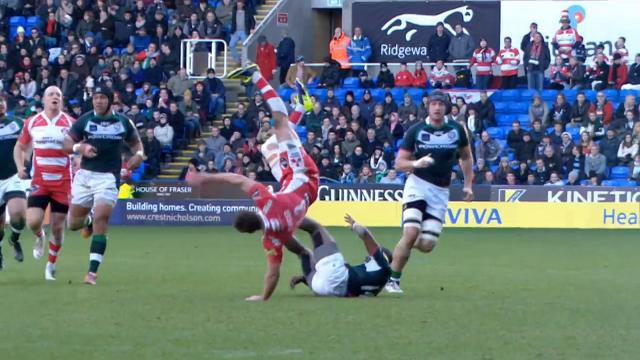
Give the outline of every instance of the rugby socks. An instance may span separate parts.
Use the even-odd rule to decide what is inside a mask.
[[[62,244],[58,245],[51,241],[49,241],[49,249],[48,262],[52,264],[55,264],[57,260],[58,254],[59,253],[62,246]]]
[[[90,250],[90,261],[89,272],[93,273],[97,273],[99,267],[103,259],[106,248],[107,237],[104,234],[98,235],[93,234],[92,239]]]
[[[273,112],[278,112],[282,113],[286,116],[288,113],[285,104],[273,88],[264,78],[258,70],[252,74],[252,81],[257,87],[263,96],[265,100]]]
[[[400,279],[402,275],[402,272],[394,271],[393,270],[391,271],[390,280],[392,281],[396,283],[396,284],[400,284]]]
[[[24,222],[16,224],[11,224],[11,228],[12,232],[11,237],[10,239],[12,244],[16,244],[19,240],[21,233],[24,228]]]
[[[34,234],[37,236],[35,237],[41,238],[45,236],[44,230],[41,227],[39,231],[37,232],[39,233]]]

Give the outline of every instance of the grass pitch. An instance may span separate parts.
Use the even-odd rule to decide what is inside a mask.
[[[265,260],[259,239],[236,234],[229,228],[113,228],[96,288],[80,284],[88,263],[88,243],[69,233],[59,261],[58,281],[46,284],[43,278],[44,261],[37,262],[30,257],[31,235],[22,236],[29,258],[19,265],[11,257],[12,251],[5,242],[4,249],[7,268],[0,273],[0,359],[281,359],[546,359],[637,359],[640,355],[640,237],[637,231],[479,230],[447,229],[436,251],[428,256],[414,253],[403,279],[404,295],[359,299],[334,299],[314,297],[305,287],[290,292],[287,280],[299,270],[297,259],[287,253],[279,289],[268,303],[246,303],[243,298],[260,292]],[[362,243],[346,229],[331,229],[349,262],[361,262],[365,254]],[[400,229],[373,229],[379,241],[392,248],[398,237]],[[300,238],[309,245],[307,235]]]

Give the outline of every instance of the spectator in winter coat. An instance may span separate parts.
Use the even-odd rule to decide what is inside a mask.
[[[588,71],[588,82],[593,90],[602,90],[606,88],[608,81],[608,76],[610,67],[606,62],[604,58],[604,54],[599,54],[596,61],[591,66]]]
[[[515,150],[515,156],[516,160],[526,163],[530,163],[533,161],[536,148],[536,144],[532,140],[530,133],[526,132],[522,132],[522,141],[516,145]]]
[[[469,34],[464,33],[464,27],[460,24],[455,25],[455,26],[455,35],[450,41],[448,50],[451,60],[456,61],[468,61],[471,57],[475,48],[474,41]]]
[[[623,166],[627,166],[633,162],[636,155],[638,151],[639,144],[633,142],[632,135],[628,132],[624,137],[623,141],[620,144],[617,156],[618,156],[618,161],[619,165]]]
[[[501,144],[494,139],[490,137],[487,131],[483,131],[481,135],[481,141],[477,144],[476,149],[476,156],[478,159],[482,158],[488,164],[497,164],[498,158],[502,151],[503,150]]]
[[[431,36],[428,41],[427,48],[427,54],[429,58],[429,61],[434,62],[441,60],[446,61],[449,57],[449,47],[451,40],[451,38],[448,33],[446,33],[443,22],[436,23],[436,30]]]
[[[639,90],[640,88],[640,53],[638,53],[635,58],[635,62],[630,67],[628,74],[627,84],[623,85],[621,89],[624,90],[628,89]]]
[[[340,76],[340,64],[336,61],[328,57],[324,58],[325,64],[320,77],[319,87],[331,87],[331,88],[340,86],[341,81]]]
[[[536,34],[538,34],[538,26],[536,22],[530,24],[530,31],[526,34],[523,37],[521,41],[520,48],[524,53],[529,45],[529,44],[533,42]],[[544,36],[541,35],[541,38],[544,39]]]
[[[368,122],[372,117],[376,103],[371,94],[371,91],[368,89],[364,91],[363,96],[361,100],[358,104],[360,111],[361,118],[365,119]],[[366,125],[365,123],[360,125]]]
[[[426,87],[427,79],[427,74],[423,66],[422,61],[418,60],[417,60],[415,64],[415,69],[413,75],[414,79],[412,87],[424,88]]]
[[[168,124],[167,115],[163,113],[160,116],[159,122],[154,129],[154,134],[155,138],[159,141],[162,146],[172,148],[173,141],[174,135],[174,131],[172,127]]]
[[[571,89],[580,90],[586,87],[585,79],[586,73],[586,68],[577,58],[573,57],[569,59],[569,82],[568,87]]]
[[[447,89],[451,88],[455,81],[455,77],[448,71],[444,65],[444,60],[438,60],[432,69],[429,75],[429,82],[432,87],[437,89],[441,88],[443,89]]]
[[[344,72],[343,77],[346,77],[346,72],[351,69],[351,67],[348,53],[348,49],[350,42],[350,38],[344,34],[340,27],[336,27],[334,34],[330,42],[329,47],[329,52],[332,59],[341,64],[341,68]]]
[[[395,85],[395,81],[393,73],[389,70],[386,62],[382,62],[380,65],[380,71],[378,75],[378,79],[377,84],[379,88],[393,88]]]
[[[563,93],[559,93],[556,97],[556,99],[549,113],[548,124],[554,124],[560,122],[563,126],[567,124],[570,120],[571,108],[567,101],[565,96]]]
[[[292,38],[289,37],[287,32],[283,32],[283,38],[278,45],[276,53],[277,55],[276,60],[276,64],[279,68],[279,78],[280,84],[284,84],[291,64],[295,62],[295,43]]]
[[[266,36],[260,36],[258,39],[258,45],[256,51],[256,63],[260,69],[262,75],[267,81],[271,81],[276,68],[276,54],[273,45],[268,42]]]
[[[488,97],[487,91],[480,91],[480,100],[474,104],[480,121],[483,126],[483,129],[496,126],[495,111],[495,107],[492,101]]]
[[[517,49],[512,47],[512,39],[509,37],[505,37],[504,42],[504,47],[497,55],[496,62],[500,67],[500,71],[502,79],[502,89],[512,89],[517,86],[518,70],[518,66],[520,62],[520,53]]]
[[[599,152],[606,158],[605,165],[611,167],[616,165],[618,158],[617,158],[620,142],[619,138],[616,135],[616,131],[612,129],[608,129],[604,138],[600,141],[599,148]],[[587,175],[589,174],[587,171]]]
[[[375,88],[375,85],[373,81],[368,76],[368,75],[367,71],[361,71],[359,75],[359,87],[363,89],[368,89]]]
[[[532,98],[532,102],[529,107],[528,111],[529,119],[532,124],[536,120],[543,122],[547,125],[549,110],[547,103],[543,101],[540,95],[536,95]]]
[[[417,107],[413,102],[411,97],[408,93],[404,95],[403,104],[399,107],[398,112],[399,117],[402,122],[408,121],[410,114],[417,115],[417,111],[418,111]]]
[[[508,132],[507,137],[507,143],[508,147],[512,149],[516,149],[523,140],[523,132],[520,126],[521,126],[520,121],[515,119],[512,123],[512,127],[510,131]]]
[[[496,57],[496,52],[488,46],[487,40],[483,38],[480,41],[480,45],[473,53],[470,59],[470,68],[476,67],[476,84],[479,90],[486,90],[489,85],[492,73],[492,65],[495,61]]]
[[[395,81],[395,85],[398,87],[409,87],[413,86],[414,78],[411,72],[409,70],[408,72],[407,64],[408,63],[404,62],[402,63],[401,63],[399,72],[396,74]]]
[[[245,0],[238,0],[233,9],[232,17],[231,32],[230,30],[231,35],[229,43],[233,59],[238,63],[240,63],[241,59],[236,47],[238,43],[242,44],[247,38],[249,33],[254,29],[256,25],[252,9],[245,7]]]
[[[636,120],[640,115],[638,107],[635,96],[631,94],[625,96],[624,102],[620,103],[620,104],[616,110],[615,115],[615,120],[625,119],[627,112],[631,112]]]
[[[615,89],[620,89],[627,82],[628,74],[628,70],[627,65],[622,62],[622,57],[619,53],[615,53],[613,57],[613,63],[610,69],[608,76],[608,81],[609,87]]]
[[[555,57],[555,63],[549,68],[549,72],[550,82],[549,89],[562,90],[568,87],[570,78],[570,69],[564,61],[562,57],[559,55]]]
[[[579,92],[576,97],[576,101],[573,105],[571,110],[570,121],[566,126],[568,128],[574,127],[578,127],[578,128],[587,124],[589,115],[589,109],[591,105],[589,101],[583,92]]]
[[[545,71],[549,66],[550,62],[550,53],[548,48],[544,42],[541,34],[536,32],[533,36],[533,41],[528,44],[524,52],[524,57],[523,61],[527,74],[528,89],[542,91]]]
[[[596,103],[592,104],[589,110],[591,112],[595,112],[598,119],[603,126],[607,126],[613,121],[614,110],[611,102],[607,99],[605,94],[601,91],[597,93],[596,99]]]
[[[347,49],[348,56],[349,62],[354,63],[367,63],[371,57],[372,53],[370,42],[368,37],[364,36],[360,27],[355,27],[353,35]],[[352,64],[353,76],[358,76],[361,71],[364,71],[364,66],[360,65],[353,66]]]
[[[605,156],[600,153],[600,146],[595,143],[591,145],[591,150],[590,154],[586,157],[585,162],[585,172],[589,178],[596,176],[601,180],[604,176],[606,171],[607,165],[607,160]]]

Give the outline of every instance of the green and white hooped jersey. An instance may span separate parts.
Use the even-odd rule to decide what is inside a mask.
[[[426,121],[416,124],[409,129],[405,135],[400,148],[412,153],[416,160],[427,155],[431,154],[434,160],[434,164],[424,169],[415,169],[413,172],[416,176],[437,186],[446,187],[450,185],[451,173],[453,168],[456,164],[459,157],[459,150],[469,145],[468,137],[464,128],[456,122],[446,122],[440,127],[434,127],[428,123],[428,117]]]
[[[3,154],[3,159],[0,163],[0,179],[2,180],[7,179],[13,176],[17,173],[17,168],[13,159],[13,150],[23,128],[23,120],[12,116],[5,116],[0,119],[0,154]]]

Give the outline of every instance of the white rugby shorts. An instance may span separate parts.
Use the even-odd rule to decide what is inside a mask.
[[[0,206],[6,203],[5,199],[5,195],[12,192],[20,192],[25,193],[26,188],[22,180],[16,175],[0,181]]]
[[[331,296],[342,297],[346,296],[347,291],[348,273],[348,269],[345,265],[345,259],[341,253],[337,253],[321,258],[315,265],[315,273],[312,278],[311,287],[314,293],[323,296]]]
[[[427,203],[426,212],[443,222],[444,222],[446,212],[448,207],[449,195],[449,189],[437,186],[426,181],[413,174],[408,176],[404,188],[402,204],[412,203],[411,202],[423,200]]]
[[[85,208],[92,208],[95,203],[107,204],[114,206],[118,197],[118,190],[116,186],[116,179],[113,173],[109,173],[97,172],[81,169],[76,174],[73,180],[71,192],[71,203],[74,205],[79,205]]]

